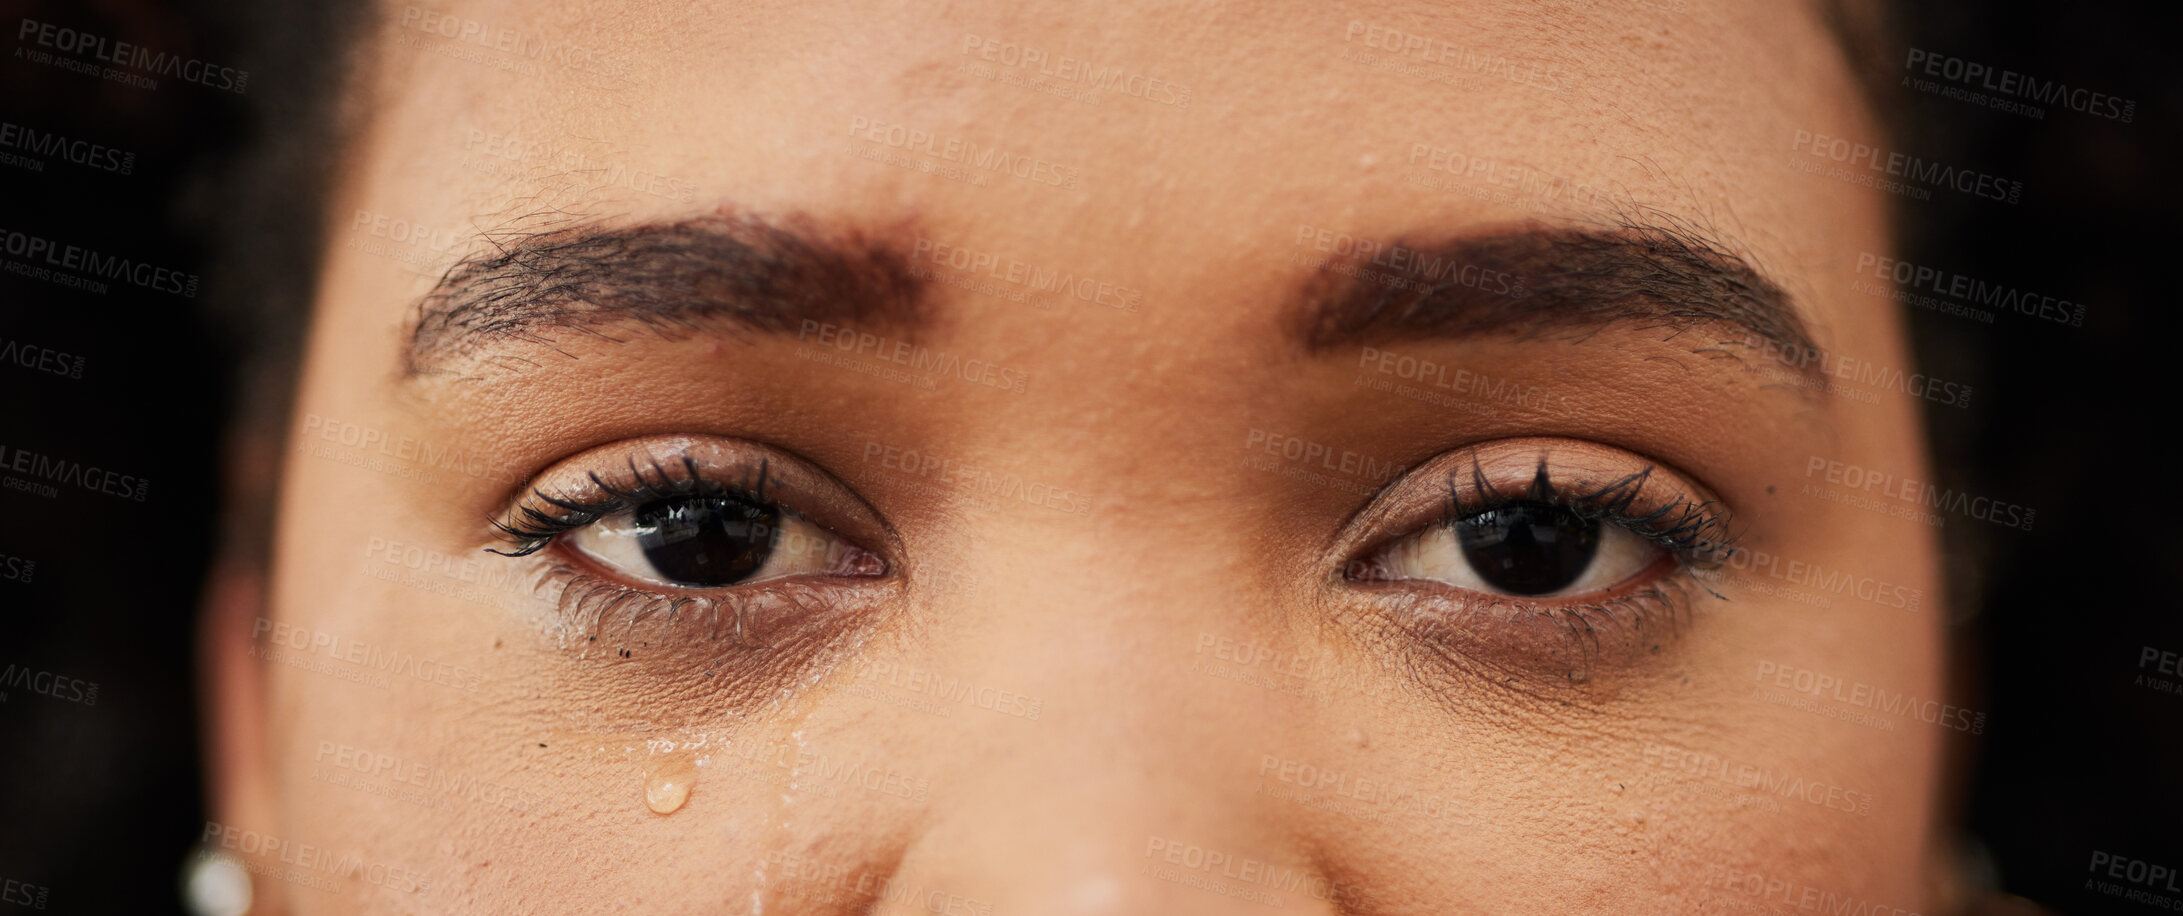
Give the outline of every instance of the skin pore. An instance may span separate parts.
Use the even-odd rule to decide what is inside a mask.
[[[345,165],[282,477],[275,556],[260,599],[226,601],[208,639],[218,682],[214,844],[292,876],[256,876],[261,903],[292,912],[1260,912],[1772,912],[1833,903],[1931,912],[1941,729],[1909,717],[1876,729],[1782,671],[1931,699],[1943,695],[1935,528],[1821,495],[1815,460],[1922,478],[1915,399],[1886,388],[1844,396],[1793,356],[1807,347],[1889,368],[1911,364],[1891,302],[1850,290],[1859,253],[1889,251],[1879,192],[1798,169],[1793,138],[1877,134],[1815,11],[1759,2],[1256,10],[1125,3],[1063,16],[980,2],[933,11],[749,5],[629,10],[578,3],[386,8],[363,94],[371,115]],[[660,494],[755,494],[797,545],[779,577],[708,591],[658,586],[613,565],[615,514]],[[1448,581],[1443,519],[1523,496],[1602,518],[1600,585],[1573,596],[1493,597]],[[1791,562],[1865,583],[1839,592],[1778,572]],[[597,524],[587,542],[532,523]]]

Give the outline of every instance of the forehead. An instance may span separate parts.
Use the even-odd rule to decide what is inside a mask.
[[[915,234],[930,251],[1052,262],[1151,288],[1189,286],[1215,271],[1265,273],[1265,258],[1344,240],[1515,221],[1587,221],[1652,209],[1704,227],[1762,267],[1797,264],[1828,248],[1826,215],[1877,222],[1871,193],[1812,179],[1789,165],[1796,135],[1868,133],[1833,42],[1804,6],[1691,0],[1580,2],[1556,4],[1367,5],[1279,10],[1119,2],[1062,16],[999,2],[950,4],[942,11],[749,4],[630,13],[605,3],[400,5],[385,8],[371,85],[373,115],[338,214],[355,232],[407,247],[372,273],[391,298],[413,297],[482,235],[576,221],[646,222],[720,209],[810,214],[841,225]]]

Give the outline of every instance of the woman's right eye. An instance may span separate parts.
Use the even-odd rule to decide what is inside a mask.
[[[713,495],[691,495],[657,499],[610,513],[564,534],[570,548],[609,570],[641,583],[689,589],[713,589],[803,575],[875,577],[886,573],[885,561],[781,506],[737,493]]]

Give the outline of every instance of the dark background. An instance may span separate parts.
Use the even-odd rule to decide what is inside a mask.
[[[1922,360],[1933,374],[1974,385],[1974,410],[1934,410],[1933,447],[1947,484],[2037,509],[2034,534],[1988,526],[1982,543],[1952,544],[1951,557],[1979,587],[1961,609],[1965,667],[1979,684],[1965,705],[1989,713],[1986,732],[1956,783],[1969,785],[1965,823],[1990,852],[2004,887],[2065,913],[2143,913],[2153,909],[2086,889],[2094,850],[2183,868],[2183,697],[2137,685],[2141,647],[2183,652],[2183,602],[2176,598],[2183,546],[2174,509],[2166,503],[2177,355],[2168,336],[2177,275],[2178,157],[2180,4],[2098,3],[1908,10],[1901,43],[2135,100],[2130,124],[2051,107],[2041,120],[1906,91],[1899,150],[2024,182],[2019,206],[1945,193],[1903,204],[1904,259],[2088,304],[2081,329],[2004,313],[1990,326],[1911,308]],[[191,654],[196,604],[217,532],[219,430],[228,417],[238,351],[217,329],[211,297],[187,298],[116,283],[99,295],[0,272],[0,341],[45,346],[85,358],[80,380],[0,363],[0,444],[151,479],[143,503],[65,487],[56,499],[0,488],[0,555],[36,561],[30,583],[0,579],[0,662],[98,683],[95,707],[0,685],[0,876],[49,889],[48,912],[169,912],[180,862],[204,824]],[[0,119],[133,152],[133,173],[124,176],[48,157],[43,171],[0,164],[0,226],[204,275],[207,289],[220,287],[205,241],[236,215],[215,178],[234,167],[236,150],[266,126],[261,88],[283,79],[281,55],[262,52],[229,3],[139,1],[10,5],[0,21]],[[248,96],[166,78],[152,91],[16,59],[16,26],[26,16],[252,71]]]

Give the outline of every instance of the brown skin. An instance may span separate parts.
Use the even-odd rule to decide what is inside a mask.
[[[1922,479],[1915,403],[1894,391],[1872,403],[1785,391],[1687,336],[1617,326],[1582,339],[1417,341],[1388,348],[1567,396],[1579,410],[1449,409],[1362,387],[1359,350],[1303,356],[1290,336],[1299,224],[1388,237],[1600,218],[1606,207],[1499,203],[1418,189],[1409,151],[1419,142],[1561,175],[1711,228],[1793,294],[1816,341],[1854,359],[1909,366],[1902,325],[1886,300],[1850,291],[1857,253],[1888,251],[1879,193],[1789,169],[1794,134],[1875,135],[1817,18],[1772,2],[1703,3],[1676,10],[1386,7],[1274,14],[1130,4],[1069,16],[959,3],[940,13],[815,9],[522,10],[458,3],[454,16],[595,53],[593,72],[535,63],[524,73],[454,57],[522,58],[420,30],[394,6],[367,93],[373,117],[347,167],[289,443],[270,581],[230,576],[207,639],[215,685],[219,822],[422,875],[312,873],[336,891],[258,876],[261,903],[292,912],[863,912],[1257,912],[1268,884],[1197,867],[1190,845],[1326,879],[1270,893],[1300,912],[1449,913],[1793,911],[1805,890],[1931,913],[1941,729],[1907,718],[1882,731],[1753,698],[1768,662],[1933,698],[1943,692],[1935,529],[1798,494],[1813,454]],[[796,341],[559,332],[520,368],[478,362],[404,379],[405,320],[467,235],[555,207],[614,226],[724,212],[793,216],[909,246],[920,235],[1144,290],[1135,312],[1061,297],[1045,310],[938,283],[921,346],[1030,373],[1021,394],[947,377],[929,389],[798,357]],[[698,436],[824,472],[786,500],[889,563],[884,578],[813,585],[756,650],[650,619],[592,641],[526,580],[466,601],[448,568],[408,569],[390,542],[528,576],[552,561],[484,554],[523,480],[576,456],[611,474],[637,439]],[[1575,481],[1659,467],[1655,488],[1711,494],[1734,511],[1741,546],[1918,590],[1918,612],[1837,596],[1825,610],[1735,579],[1691,589],[1640,638],[1611,637],[1587,664],[1548,628],[1438,626],[1402,584],[1348,582],[1345,563],[1432,520],[1422,512],[1473,454],[1517,488],[1542,450]],[[996,145],[1081,170],[1076,190],[1002,177],[981,188],[844,154],[853,117]],[[1188,109],[1107,93],[1093,106],[960,71],[966,33],[1112,63],[1191,87]],[[1342,60],[1353,19],[1547,67],[1553,89],[1485,75],[1438,81]],[[1412,511],[1362,514],[1373,491],[1266,472],[1256,431],[1303,437],[1410,469],[1379,498]],[[1010,473],[1091,500],[1078,514],[888,467],[871,442]],[[485,460],[507,473],[465,474],[338,439],[339,423]],[[1734,784],[1742,765],[1871,796],[1864,815]],[[557,153],[486,172],[471,128],[582,152],[590,168],[564,172]],[[461,232],[427,245],[399,245],[352,224],[358,210]],[[698,773],[686,804],[664,817],[646,806],[648,776]],[[323,670],[258,660],[280,633],[324,634],[345,644],[292,652]],[[994,689],[1001,712],[935,693],[924,677]],[[373,649],[435,662],[359,684]],[[607,164],[677,179],[660,194],[599,177]],[[1309,666],[1309,690],[1272,690],[1207,668],[1280,680]],[[1677,768],[1678,751],[1726,760],[1730,775]],[[1303,789],[1304,763],[1350,780]],[[842,765],[889,773],[867,790]]]

